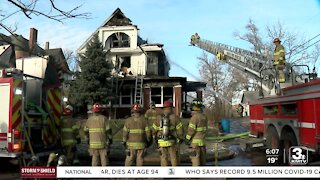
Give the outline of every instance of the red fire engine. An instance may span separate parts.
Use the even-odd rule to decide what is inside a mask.
[[[254,102],[251,102],[250,107],[251,135],[258,137],[265,137],[267,147],[272,148],[283,148],[288,149],[292,146],[299,145],[307,147],[309,151],[319,154],[320,152],[320,80],[315,80],[307,83],[299,84],[282,89],[283,95],[270,97],[261,98]]]
[[[0,157],[8,157],[13,158],[22,157],[26,159],[30,158],[32,156],[45,156],[51,152],[54,152],[58,147],[60,143],[58,128],[60,124],[60,119],[62,107],[61,87],[44,87],[43,84],[44,78],[42,77],[26,74],[15,68],[11,68],[5,63],[11,61],[16,61],[13,48],[9,45],[5,46],[0,46],[0,61],[0,92]],[[25,61],[35,66],[35,63],[46,64],[45,71],[50,67],[47,64],[47,59],[40,57],[34,57],[17,62],[17,64],[23,69]],[[35,72],[41,70],[38,66],[28,70],[31,72]],[[40,72],[44,75],[44,70]]]
[[[317,75],[314,71],[310,74],[309,67],[302,65],[287,65],[288,76],[285,83],[279,83],[275,76],[276,72],[270,60],[266,57],[256,53],[239,48],[223,44],[202,39],[197,35],[191,36],[191,45],[196,46],[216,56],[217,59],[223,61],[237,69],[246,73],[259,82],[261,87],[260,98],[254,102],[249,102],[250,106],[250,134],[255,137],[264,139],[268,148],[277,148],[286,150],[292,146],[298,145],[304,146],[316,154],[320,156],[320,80],[317,80]],[[303,66],[308,68],[308,72],[298,74],[294,69],[298,66]],[[262,145],[255,144],[255,147]]]

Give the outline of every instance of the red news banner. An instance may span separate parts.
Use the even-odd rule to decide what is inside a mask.
[[[57,173],[56,167],[37,166],[36,166],[22,166],[20,170],[20,177],[23,178],[56,178],[56,171]]]

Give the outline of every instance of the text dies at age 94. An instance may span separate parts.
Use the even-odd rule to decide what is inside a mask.
[[[127,168],[123,169],[103,169],[101,170],[101,174],[112,175],[110,174],[115,175],[115,174],[119,175],[136,175],[134,174],[141,175],[158,175],[159,173],[158,169],[147,168],[145,169],[136,169]]]

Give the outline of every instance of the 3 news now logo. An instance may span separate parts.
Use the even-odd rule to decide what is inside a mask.
[[[168,175],[175,175],[175,169],[173,168],[169,168],[168,171]]]
[[[289,153],[289,163],[292,165],[306,165],[308,162],[308,149],[306,147],[300,146],[292,146],[291,148],[290,146]]]

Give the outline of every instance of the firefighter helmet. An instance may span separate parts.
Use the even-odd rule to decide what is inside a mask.
[[[67,105],[64,109],[63,111],[63,115],[66,116],[72,115],[73,111],[73,107],[71,105]]]
[[[280,43],[282,41],[278,38],[275,38],[273,42],[273,43],[278,42]]]
[[[138,104],[137,102],[133,104],[131,110],[131,112],[141,112],[142,109],[139,103]]]
[[[172,103],[169,101],[164,101],[163,106],[165,108],[172,107]]]
[[[194,99],[191,105],[191,110],[194,111],[201,111],[204,107],[203,102],[197,99]]]
[[[99,103],[95,103],[92,107],[92,112],[97,113],[101,111],[101,105]]]

